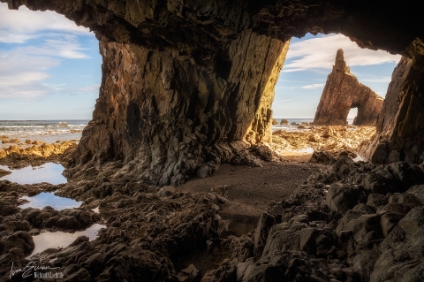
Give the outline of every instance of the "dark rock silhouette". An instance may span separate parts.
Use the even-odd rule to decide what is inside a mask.
[[[364,144],[362,154],[368,159],[376,163],[389,163],[399,161],[406,161],[410,163],[422,163],[424,160],[424,101],[423,97],[424,89],[424,44],[419,40],[415,40],[411,45],[409,49],[412,55],[409,57],[403,56],[392,75],[392,80],[389,85],[384,104],[377,125],[377,133],[369,144]]]
[[[344,59],[343,50],[339,49],[336,56],[335,64],[332,71],[329,75],[318,106],[313,123],[317,125],[343,125],[347,124],[347,117],[351,108],[358,108],[358,112],[353,124],[356,125],[374,125],[381,110],[384,99],[371,90],[370,88],[360,83],[356,77],[350,73],[350,69],[346,64]]]

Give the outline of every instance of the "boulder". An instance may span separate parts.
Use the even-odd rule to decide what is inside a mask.
[[[253,239],[254,243],[254,255],[258,257],[261,255],[263,250],[265,246],[269,231],[269,230],[272,226],[276,224],[276,220],[274,216],[268,213],[263,213],[260,218],[255,231]]]
[[[273,157],[273,153],[272,149],[269,146],[265,145],[258,145],[255,149],[254,151],[262,160],[267,161],[272,161]]]
[[[406,191],[406,193],[411,194],[417,197],[424,206],[424,185],[416,185],[411,187]]]
[[[336,162],[336,160],[332,155],[332,154],[326,151],[314,151],[309,162],[312,163],[333,164],[332,163]]]
[[[182,270],[181,271],[177,276],[178,281],[181,282],[186,282],[195,281],[199,273],[199,272],[194,265],[195,264],[190,264],[188,267]]]
[[[381,206],[387,205],[388,203],[388,199],[386,195],[376,193],[372,193],[368,195],[367,202],[366,204],[369,205],[376,207]]]
[[[173,186],[165,186],[161,188],[158,193],[158,196],[163,197],[170,196],[174,194],[175,194],[176,190]]]
[[[332,184],[328,190],[326,200],[326,204],[330,210],[343,214],[348,210],[354,207],[358,202],[359,196],[362,190],[360,187],[336,183]]]

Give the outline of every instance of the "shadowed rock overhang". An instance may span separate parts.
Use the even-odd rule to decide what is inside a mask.
[[[154,184],[179,184],[197,173],[202,176],[213,173],[222,161],[231,161],[249,145],[270,140],[272,117],[271,105],[274,97],[274,87],[283,64],[291,36],[301,37],[307,33],[343,33],[363,48],[382,49],[394,53],[405,55],[400,64],[403,75],[398,71],[383,107],[383,112],[378,124],[379,136],[370,148],[368,153],[373,160],[381,161],[406,159],[416,162],[420,161],[424,146],[419,139],[423,134],[421,122],[424,118],[422,91],[422,55],[424,49],[419,38],[424,38],[423,19],[419,3],[411,1],[396,2],[342,1],[117,1],[84,1],[0,0],[7,3],[10,9],[18,9],[21,4],[33,10],[53,10],[94,31],[100,42],[100,51],[103,57],[103,75],[100,93],[91,121],[83,133],[70,175],[81,173],[90,169],[98,170],[111,162],[120,161],[121,173],[132,174],[136,177]],[[372,157],[375,151],[379,152],[379,158]],[[415,153],[406,155],[412,148]]]

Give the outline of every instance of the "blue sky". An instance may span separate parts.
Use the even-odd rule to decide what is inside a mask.
[[[22,5],[18,11],[8,9],[6,4],[0,2],[0,119],[91,119],[95,101],[98,97],[101,78],[101,58],[98,48],[98,41],[88,29],[79,27],[73,22],[54,12],[38,12],[30,11]]]
[[[22,5],[18,11],[8,9],[6,4],[0,2],[0,119],[91,119],[101,80],[101,57],[98,50],[98,41],[88,29],[78,26],[73,22],[54,12],[33,12]],[[304,118],[314,116],[327,76],[331,71],[337,48],[343,48],[346,60],[352,72],[364,84],[370,87],[384,98],[394,68],[400,58],[383,51],[374,51],[360,48],[343,35],[332,34],[315,36],[307,35],[301,39],[293,38],[285,63],[276,87],[276,93],[273,105],[274,117]]]

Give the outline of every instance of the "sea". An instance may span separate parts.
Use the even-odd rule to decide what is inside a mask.
[[[7,136],[8,139],[18,139],[23,143],[28,139],[32,141],[37,141],[49,143],[53,143],[58,141],[77,140],[81,138],[82,131],[89,121],[90,120],[0,120],[0,136],[3,140]],[[3,142],[5,143],[0,142],[0,148],[12,145],[11,143]]]
[[[37,141],[49,143],[54,143],[58,141],[77,140],[81,138],[82,131],[89,121],[90,120],[0,120],[0,137],[5,138],[5,136],[10,139],[19,139],[23,144],[28,138],[32,141],[38,140]],[[280,129],[290,131],[297,131],[297,125],[290,125],[294,122],[300,124],[303,122],[312,122],[314,118],[286,118],[290,124],[286,125],[273,125],[273,131]],[[0,148],[7,147],[13,144],[0,141]],[[350,125],[353,123],[353,118],[346,119]],[[283,118],[275,118],[280,123]]]
[[[298,131],[300,129],[296,128],[303,122],[305,122],[309,123],[313,122],[314,118],[275,118],[278,122],[279,123],[278,125],[274,125],[272,129],[273,131],[278,130],[294,131]],[[282,119],[286,119],[288,120],[288,124],[286,125],[280,125],[280,123]],[[353,122],[354,118],[348,118],[347,121],[350,126]],[[298,125],[291,125],[291,123],[295,123]]]

